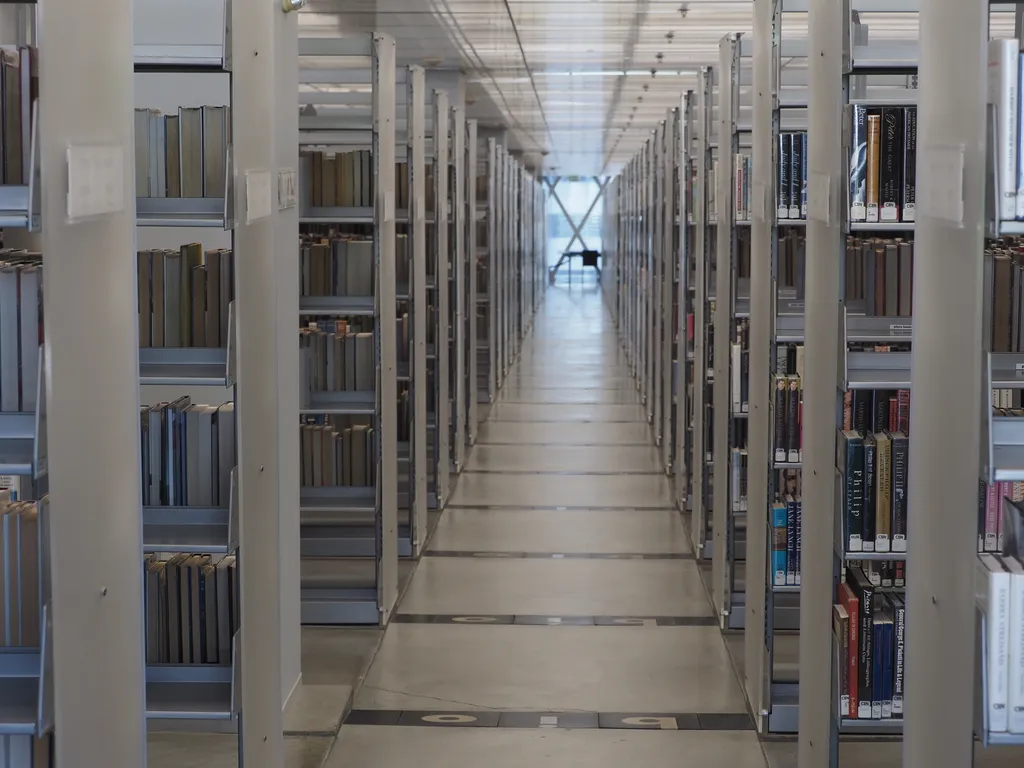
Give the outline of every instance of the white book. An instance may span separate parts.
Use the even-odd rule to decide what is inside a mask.
[[[1004,570],[998,558],[992,555],[979,555],[975,583],[977,602],[986,616],[987,624],[986,647],[987,665],[983,672],[986,681],[988,726],[990,732],[1006,732],[1008,728],[1007,706],[1010,591],[1010,574]]]
[[[990,40],[988,52],[988,103],[996,105],[998,146],[996,156],[999,192],[998,216],[1002,220],[1014,220],[1016,216],[1017,200],[1017,132],[1018,110],[1018,72],[1020,45],[1017,39]]]
[[[166,154],[165,150],[166,140],[165,123],[163,115],[158,111],[152,109],[149,113],[149,147],[148,168],[150,193],[152,197],[166,197],[167,184],[166,179]]]
[[[1007,570],[1011,571],[1010,586],[1008,677],[1008,729],[1010,733],[1024,734],[1024,566],[1019,559],[1005,555],[1002,559]]]

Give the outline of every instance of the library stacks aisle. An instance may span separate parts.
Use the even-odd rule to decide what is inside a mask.
[[[465,470],[405,594],[326,763],[327,768],[490,766],[649,766],[761,768],[766,764],[721,634],[715,622],[665,475],[659,468],[649,429],[597,286],[550,288],[522,353],[480,433]]]

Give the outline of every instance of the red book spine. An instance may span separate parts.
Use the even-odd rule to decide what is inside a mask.
[[[858,661],[859,657],[858,634],[860,625],[859,608],[859,601],[849,586],[844,583],[839,586],[839,596],[840,602],[847,611],[849,619],[848,658],[850,711],[847,716],[856,719],[859,705],[858,692]]]

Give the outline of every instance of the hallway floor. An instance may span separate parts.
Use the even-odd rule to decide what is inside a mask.
[[[500,768],[529,765],[604,767],[634,764],[688,768],[716,763],[736,768],[762,768],[766,764],[719,629],[715,622],[632,381],[597,288],[550,290],[531,334],[471,452],[468,463],[325,764],[329,768],[436,768],[476,764]]]

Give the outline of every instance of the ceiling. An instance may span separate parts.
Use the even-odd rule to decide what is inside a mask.
[[[415,63],[434,68],[461,69],[466,75],[466,113],[485,126],[507,126],[510,148],[521,150],[529,164],[559,175],[596,175],[614,173],[633,155],[686,90],[695,87],[698,67],[717,62],[719,40],[730,32],[750,34],[752,21],[752,0],[312,0],[299,19],[303,29],[314,34],[351,31],[384,31],[396,37],[399,65]],[[916,13],[863,13],[860,20],[869,26],[871,39],[914,39],[917,35]],[[806,37],[806,14],[787,14],[782,28],[785,38]],[[1012,35],[1013,13],[993,13],[993,32]]]

